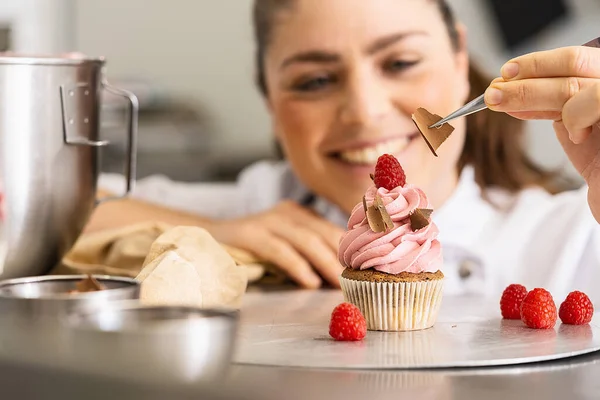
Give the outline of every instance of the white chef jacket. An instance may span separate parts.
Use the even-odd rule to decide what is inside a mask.
[[[452,196],[442,207],[434,211],[432,218],[439,228],[444,257],[445,291],[447,295],[480,295],[499,298],[503,289],[510,283],[521,283],[529,289],[543,287],[551,291],[558,305],[571,290],[585,291],[596,304],[600,301],[600,226],[593,217],[587,203],[587,187],[553,196],[538,188],[525,189],[515,195],[499,189],[488,190],[489,202],[483,199],[472,168],[466,167]],[[283,199],[291,199],[312,208],[325,218],[341,226],[346,227],[347,215],[326,200],[312,195],[295,176],[287,163],[282,161],[261,161],[245,169],[235,183],[187,183],[175,182],[163,176],[152,176],[139,181],[133,194],[134,198],[209,217],[222,218],[235,218],[270,209]],[[100,181],[100,188],[118,192],[122,190],[123,178],[118,175],[102,175]]]

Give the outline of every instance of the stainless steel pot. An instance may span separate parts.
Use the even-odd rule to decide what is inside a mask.
[[[96,204],[109,199],[96,199],[99,149],[109,143],[99,139],[99,118],[101,93],[103,89],[125,98],[129,102],[127,180],[126,195],[132,190],[135,176],[135,164],[138,106],[137,97],[130,92],[110,86],[103,77],[104,58],[39,58],[9,56],[0,58],[0,182],[2,191],[0,234],[0,279],[43,274],[50,270],[72,246],[80,234]]]

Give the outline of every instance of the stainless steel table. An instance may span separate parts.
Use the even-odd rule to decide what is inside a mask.
[[[479,399],[494,400],[543,398],[548,399],[600,399],[600,352],[553,361],[502,367],[423,370],[336,370],[233,365],[227,377],[220,381],[209,384],[174,385],[120,381],[101,376],[84,374],[79,371],[38,364],[30,358],[20,361],[12,357],[3,357],[3,350],[0,345],[0,393],[2,398],[13,399],[41,398],[81,398],[113,398],[226,399],[365,399]],[[242,312],[242,322],[248,323],[267,320],[296,321],[329,312],[329,305],[321,299],[339,296],[336,292],[307,292],[303,291],[283,292],[279,289],[259,292],[255,289],[249,295]],[[19,344],[13,332],[11,346],[27,346],[25,339]],[[0,324],[0,337],[11,330],[10,326]],[[283,297],[289,300],[285,303],[280,302]]]

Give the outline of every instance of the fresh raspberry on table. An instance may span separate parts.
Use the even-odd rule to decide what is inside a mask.
[[[557,319],[557,309],[551,294],[547,290],[540,288],[535,288],[528,293],[522,303],[521,308],[521,319],[528,327],[536,329],[548,329],[554,327]]]
[[[342,303],[335,307],[332,313],[330,322],[329,331],[330,335],[336,340],[341,341],[357,341],[361,340],[365,337],[367,329],[366,326],[366,321],[359,308],[350,303]]]
[[[406,178],[405,173],[398,160],[392,155],[388,154],[384,154],[378,158],[375,169],[373,180],[377,188],[386,188],[387,190],[391,190],[399,186],[404,186],[406,183]]]
[[[579,325],[588,324],[592,319],[594,311],[594,308],[592,303],[588,296],[584,293],[579,291],[574,291],[569,293],[564,302],[560,305],[559,312],[559,317],[564,324]]]
[[[501,314],[504,319],[521,319],[520,309],[523,301],[527,294],[527,290],[524,285],[516,284],[511,284],[506,288],[502,294],[501,298],[500,303]]]

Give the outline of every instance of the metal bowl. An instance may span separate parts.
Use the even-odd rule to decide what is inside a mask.
[[[68,334],[72,350],[70,364],[79,370],[146,382],[187,383],[214,381],[224,376],[232,360],[239,316],[234,312],[188,307],[162,306],[147,306],[120,303],[94,312],[78,312],[71,315],[68,320]]]
[[[39,319],[45,317],[56,317],[65,316],[76,309],[89,310],[99,309],[112,302],[126,300],[134,300],[139,298],[140,284],[135,279],[100,275],[93,275],[93,277],[106,286],[107,290],[81,293],[68,293],[75,288],[77,282],[85,279],[88,275],[58,275],[56,276],[43,276],[22,278],[0,281],[0,312],[5,316],[11,316],[26,319]]]

